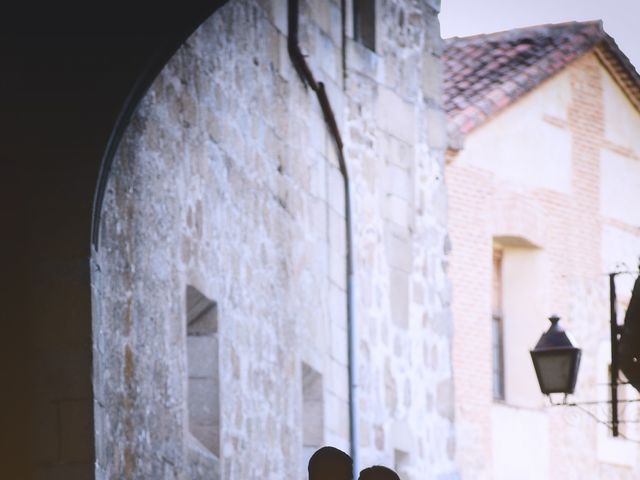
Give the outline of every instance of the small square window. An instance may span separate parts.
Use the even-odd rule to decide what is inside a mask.
[[[302,363],[302,389],[303,407],[302,411],[303,423],[303,465],[307,465],[310,458],[314,452],[324,444],[324,412],[323,389],[322,375],[305,363]]]
[[[354,35],[355,40],[359,42],[371,50],[375,52],[375,26],[376,22],[375,7],[376,0],[353,0]]]

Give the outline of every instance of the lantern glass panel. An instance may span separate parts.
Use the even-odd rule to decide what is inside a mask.
[[[569,381],[571,362],[571,356],[566,353],[555,354],[542,356],[538,357],[538,366],[542,373],[542,378],[545,391],[556,391],[560,392],[566,390]]]
[[[580,354],[578,349],[559,349],[555,351],[538,352],[532,355],[534,360],[536,371],[542,392],[546,394],[553,393],[573,393],[575,386],[579,356]]]

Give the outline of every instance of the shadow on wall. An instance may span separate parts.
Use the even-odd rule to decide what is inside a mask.
[[[2,425],[0,439],[3,463],[2,472],[6,478],[48,478],[93,479],[94,458],[93,396],[91,386],[91,316],[89,271],[91,211],[100,164],[110,135],[118,129],[119,111],[151,58],[167,57],[198,24],[224,2],[186,0],[178,10],[145,0],[132,3],[115,1],[82,9],[67,2],[52,4],[17,4],[3,14],[3,40],[0,44],[3,62],[1,123],[3,134],[0,216],[4,231],[2,288],[6,318],[13,319],[3,325],[3,338],[11,340],[2,348],[0,380],[7,395],[1,395]]]

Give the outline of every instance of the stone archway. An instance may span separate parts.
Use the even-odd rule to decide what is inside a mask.
[[[292,381],[301,370],[300,318],[321,323],[328,315],[329,282],[323,261],[328,254],[326,225],[311,229],[310,201],[322,212],[328,201],[313,198],[309,183],[321,184],[329,162],[324,151],[311,156],[304,152],[313,126],[325,130],[320,116],[314,126],[306,116],[293,116],[295,109],[315,106],[296,77],[288,60],[273,54],[287,40],[273,20],[278,2],[263,5],[245,0],[230,3],[207,19],[167,63],[146,93],[123,135],[104,186],[104,200],[99,220],[98,247],[92,254],[92,275],[97,478],[219,478],[222,471],[232,478],[254,478],[266,470],[282,472],[287,479],[300,475],[297,460],[302,402],[302,381]],[[200,303],[217,312],[206,331],[196,327]]]

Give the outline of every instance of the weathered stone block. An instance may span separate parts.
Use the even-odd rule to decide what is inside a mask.
[[[346,328],[347,302],[347,298],[346,289],[341,287],[334,283],[330,283],[328,294],[329,310],[329,319],[331,323],[343,326],[341,327]]]
[[[274,25],[279,32],[286,35],[288,32],[287,9],[287,0],[272,0],[268,2],[270,9],[270,17]]]
[[[331,359],[335,360],[339,364],[346,366],[348,365],[348,344],[347,331],[344,326],[331,323],[331,342],[330,346],[331,354]]]
[[[385,199],[385,219],[403,228],[407,231],[413,227],[413,221],[415,213],[412,204],[402,198],[388,194]]]
[[[329,374],[327,378],[328,382],[327,389],[339,398],[346,401],[348,400],[349,391],[348,370],[344,364],[331,360],[329,366]]]
[[[409,324],[408,311],[409,292],[408,289],[408,275],[405,271],[395,268],[391,268],[389,277],[390,287],[390,294],[391,316],[394,324],[402,328],[407,328]]]
[[[385,176],[386,184],[386,190],[388,194],[391,194],[410,202],[413,197],[413,190],[414,186],[413,182],[413,178],[410,170],[399,167],[394,162],[386,166]]]
[[[347,270],[346,263],[346,256],[344,253],[340,253],[337,249],[329,249],[329,278],[335,285],[341,289],[346,290],[347,286],[347,281],[346,274]]]
[[[436,400],[436,405],[438,414],[447,419],[453,421],[454,414],[453,397],[453,382],[449,379],[439,382],[437,387]]]
[[[348,405],[346,401],[339,398],[331,393],[328,393],[326,397],[326,415],[327,429],[331,432],[345,439],[349,437],[349,428]]]
[[[338,168],[331,167],[327,170],[328,184],[328,200],[329,204],[336,214],[344,218],[345,206],[345,196],[344,179]]]
[[[405,101],[392,91],[381,87],[378,91],[378,96],[376,104],[376,115],[381,129],[410,144],[414,144],[416,138],[415,123],[415,107],[410,103]]]
[[[449,146],[450,138],[449,133],[446,128],[445,117],[444,112],[439,109],[429,108],[427,114],[427,119],[429,128],[428,131],[428,142],[430,147],[434,149],[444,150]]]
[[[347,42],[347,56],[349,59],[349,69],[372,80],[376,80],[379,76],[379,69],[380,59],[379,55],[369,49],[358,42],[352,41],[350,38]]]
[[[388,263],[391,267],[399,269],[405,272],[411,272],[413,265],[413,260],[412,243],[410,238],[407,234],[405,230],[391,223],[386,223],[384,231],[385,249]]]

